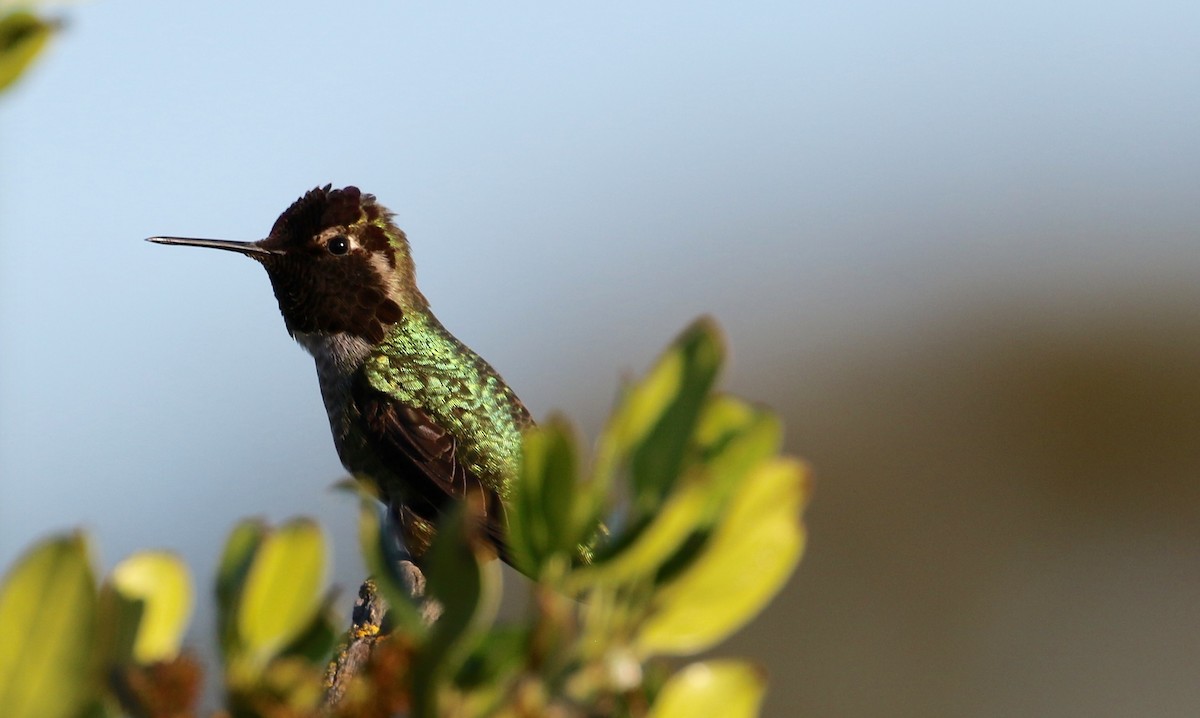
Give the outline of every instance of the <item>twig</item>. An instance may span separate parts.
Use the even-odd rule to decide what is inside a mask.
[[[378,592],[373,579],[368,578],[360,587],[352,616],[352,626],[349,633],[349,641],[338,652],[327,668],[325,684],[325,693],[322,707],[324,712],[330,712],[343,698],[353,677],[360,671],[370,657],[371,649],[379,636],[383,618],[387,608],[384,599]]]
[[[349,634],[349,640],[330,663],[326,673],[325,692],[322,708],[325,713],[331,712],[343,698],[353,678],[363,669],[370,657],[375,643],[380,639],[383,622],[387,609],[386,601],[379,592],[373,579],[368,578],[360,587],[352,614],[352,624]],[[399,561],[400,574],[410,595],[421,604],[421,616],[426,625],[430,625],[436,621],[442,612],[442,606],[434,599],[425,597],[425,577],[419,567],[409,559]]]

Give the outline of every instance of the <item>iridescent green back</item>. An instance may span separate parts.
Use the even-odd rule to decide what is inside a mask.
[[[432,314],[426,311],[406,314],[389,332],[386,338],[368,357],[363,369],[371,386],[403,404],[424,410],[457,440],[457,460],[505,500],[517,475],[521,449],[521,430],[532,423],[529,413],[490,365],[449,333]]]

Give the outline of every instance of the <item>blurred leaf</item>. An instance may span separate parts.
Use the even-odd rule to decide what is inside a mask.
[[[678,357],[678,362],[673,360],[666,363],[680,374],[670,382],[678,385],[678,390],[664,409],[651,430],[634,448],[631,465],[631,476],[635,505],[650,512],[670,490],[682,468],[684,456],[723,359],[723,349],[718,330],[710,319],[702,318],[686,330],[669,351],[668,356]]]
[[[192,606],[192,585],[186,565],[176,555],[161,551],[146,551],[134,555],[119,563],[102,589],[102,631],[114,631],[113,642],[116,652],[109,657],[119,663],[132,661],[142,664],[173,660],[178,654]]]
[[[326,664],[341,633],[340,624],[341,619],[335,603],[337,597],[335,592],[331,592],[327,597],[306,628],[287,646],[281,651],[281,655],[288,657],[297,657],[322,666]]]
[[[0,19],[0,91],[4,90],[14,83],[44,48],[57,25],[41,19],[26,11],[12,11]]]
[[[239,686],[229,696],[232,715],[259,718],[296,718],[314,716],[323,696],[323,671],[303,659],[294,657],[281,657],[273,660],[263,668],[253,684]]]
[[[308,628],[319,606],[325,571],[325,542],[319,526],[310,519],[296,519],[285,524],[267,535],[256,552],[247,574],[238,607],[237,618],[238,633],[249,656],[256,662],[261,663],[276,654]]]
[[[97,607],[98,619],[96,635],[96,656],[100,664],[106,670],[116,666],[134,663],[133,652],[139,626],[146,608],[142,601],[127,601],[117,594],[110,584],[101,585]]]
[[[656,607],[639,632],[637,643],[643,653],[687,654],[703,650],[722,640],[754,617],[786,581],[801,556],[805,537],[801,514],[809,493],[806,468],[798,461],[782,458],[765,463],[750,472],[737,490],[711,538],[694,562],[658,592],[654,601]]]
[[[244,519],[236,525],[228,538],[218,566],[216,581],[216,590],[219,634],[222,653],[227,660],[236,649],[238,644],[237,605],[245,579],[257,550],[267,534],[268,528],[263,519]]]
[[[75,718],[127,718],[127,714],[121,710],[114,702],[106,696],[95,695],[91,701],[79,712],[74,714]]]
[[[568,579],[570,590],[575,591],[602,584],[627,583],[652,577],[690,535],[704,516],[707,508],[713,500],[711,483],[704,480],[705,476],[693,475],[675,490],[641,531],[617,553],[602,562],[576,569]]]
[[[669,580],[690,565],[709,540],[713,526],[736,486],[740,484],[747,472],[779,452],[782,442],[782,426],[774,414],[729,396],[715,396],[708,404],[697,428],[696,437],[699,469],[707,475],[712,483],[709,493],[710,499],[692,532],[679,546],[677,551],[662,563],[655,581],[660,584]]]
[[[640,515],[651,514],[663,496],[669,491],[680,471],[687,446],[695,428],[696,422],[721,365],[724,352],[718,329],[710,318],[702,317],[689,326],[672,344],[646,376],[626,391],[599,441],[594,476],[599,486],[607,489],[618,471],[628,462],[634,494],[634,510]]]
[[[575,501],[579,494],[578,458],[575,438],[570,427],[562,417],[553,417],[540,431],[545,448],[541,455],[540,470],[543,474],[542,487],[542,514],[546,522],[550,542],[547,546],[549,555],[556,552],[572,553],[583,537],[580,528],[574,524],[575,514]]]
[[[453,683],[462,697],[455,707],[457,715],[484,716],[494,714],[494,709],[505,702],[527,659],[530,637],[529,628],[523,626],[494,626],[482,636],[479,643],[464,661]]]
[[[592,493],[579,483],[577,443],[568,424],[558,417],[526,431],[519,479],[516,483],[510,509],[508,539],[517,563],[530,575],[536,577],[546,560],[555,555],[563,555],[568,561],[578,553],[578,548],[595,523],[593,519],[598,512],[594,505]]]
[[[476,688],[501,684],[503,676],[514,673],[518,670],[524,658],[523,653],[529,641],[529,629],[523,626],[497,626],[487,633],[464,662],[456,681],[458,685],[467,688]]]
[[[401,560],[408,558],[383,520],[383,511],[380,504],[372,499],[363,499],[360,509],[359,537],[365,563],[388,607],[388,619],[400,631],[418,640],[426,634],[427,630],[417,603],[413,599],[406,583],[407,577],[400,574]]]
[[[439,522],[437,534],[432,545],[423,558],[422,565],[426,572],[428,594],[442,604],[442,613],[430,630],[428,638],[413,662],[413,716],[431,718],[438,715],[438,691],[445,680],[454,675],[477,644],[482,630],[494,620],[500,597],[500,563],[488,556],[480,533],[480,508],[468,503],[458,507]]]
[[[700,460],[710,472],[739,478],[758,463],[779,452],[782,445],[782,424],[772,412],[754,407],[743,401],[727,395],[714,396],[705,409],[696,430],[696,442],[699,448]]]
[[[646,718],[751,718],[758,715],[765,688],[765,679],[760,670],[745,662],[726,660],[713,660],[690,664],[679,671],[663,686]]]
[[[5,718],[53,718],[73,716],[82,710],[93,687],[90,674],[97,594],[95,580],[90,564],[87,542],[82,534],[77,534],[44,541],[22,557],[0,586],[0,689],[0,702]]]
[[[626,582],[643,578],[656,573],[666,577],[685,567],[693,553],[703,546],[713,524],[747,471],[757,463],[776,453],[781,442],[781,426],[774,416],[731,397],[712,397],[702,414],[696,432],[698,460],[660,506],[641,524],[629,527],[607,547],[605,560],[576,571],[571,578],[572,586],[578,590],[586,584]]]

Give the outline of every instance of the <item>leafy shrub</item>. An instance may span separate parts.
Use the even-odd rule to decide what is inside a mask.
[[[804,465],[780,454],[782,429],[774,414],[713,390],[724,352],[714,325],[700,319],[677,339],[644,378],[625,388],[589,463],[566,421],[556,417],[526,434],[521,477],[509,508],[509,538],[517,566],[535,582],[532,605],[521,620],[499,625],[500,566],[481,539],[469,504],[445,517],[419,572],[401,559],[373,499],[362,498],[361,545],[374,577],[363,584],[351,629],[339,635],[334,598],[325,588],[326,548],[320,527],[298,518],[275,528],[253,519],[237,525],[227,542],[216,580],[218,629],[227,711],[234,716],[650,716],[654,718],[756,716],[766,682],[761,670],[747,662],[714,658],[678,666],[679,658],[710,649],[750,620],[780,589],[799,561],[805,536],[800,516],[809,494]],[[181,647],[192,599],[191,579],[181,560],[161,552],[141,552],[121,562],[98,587],[83,534],[45,540],[25,555],[6,577],[0,593],[0,704],[7,717],[193,716],[200,687],[200,669]]]

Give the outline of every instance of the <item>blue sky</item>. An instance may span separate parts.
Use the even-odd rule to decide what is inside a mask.
[[[265,275],[254,263],[229,255],[147,245],[153,233],[259,239],[291,200],[317,184],[356,184],[394,210],[413,244],[421,286],[445,324],[497,366],[539,416],[560,407],[594,431],[623,372],[640,369],[691,316],[712,312],[728,328],[735,355],[731,386],[751,386],[777,357],[802,353],[979,297],[1171,287],[1196,277],[1200,220],[1200,80],[1195,59],[1200,7],[1195,2],[928,3],[663,2],[553,3],[251,2],[231,5],[100,0],[57,8],[69,24],[44,59],[0,106],[0,566],[45,532],[82,524],[92,530],[106,566],[138,547],[165,546],[184,552],[206,582],[222,537],[239,516],[317,514],[331,532],[343,585],[357,581],[353,506],[325,488],[340,477],[309,359],[287,338]]]

